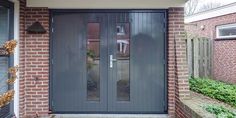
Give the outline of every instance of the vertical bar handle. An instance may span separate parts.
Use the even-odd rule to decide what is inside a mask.
[[[113,55],[110,55],[110,68],[113,68],[113,62],[116,61],[117,61],[117,59],[113,59]]]

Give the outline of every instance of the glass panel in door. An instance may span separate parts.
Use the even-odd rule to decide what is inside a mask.
[[[116,84],[117,90],[117,101],[129,101],[130,99],[130,72],[129,74],[130,69],[129,64],[130,66],[130,32],[129,23],[117,23],[116,28],[117,28],[116,37],[117,48],[116,52],[117,62],[117,80]]]
[[[88,23],[87,28],[87,100],[90,101],[99,101],[100,99],[100,27],[99,23]]]

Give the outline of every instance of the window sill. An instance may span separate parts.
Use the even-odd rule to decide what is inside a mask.
[[[217,38],[213,40],[218,41],[223,41],[226,40],[224,41],[231,40],[236,40],[236,37],[229,37],[225,38]]]

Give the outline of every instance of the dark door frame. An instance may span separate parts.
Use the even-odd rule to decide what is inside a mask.
[[[9,39],[10,40],[14,38],[14,3],[11,2],[7,0],[1,0],[0,2],[0,6],[2,6],[9,9],[9,37],[8,35]],[[0,109],[0,117],[2,117],[11,118],[14,114],[14,103],[13,101],[11,102],[7,105]],[[14,65],[14,55],[11,55],[8,59],[8,67],[10,67]],[[13,85],[8,85],[8,89],[11,90],[9,89],[14,89],[14,85],[12,86]]]
[[[165,15],[164,24],[165,22],[165,31],[164,50],[164,54],[165,58],[164,61],[165,67],[164,80],[165,86],[164,84],[165,93],[164,91],[165,100],[163,104],[165,104],[165,113],[168,113],[168,10],[166,9],[50,9],[50,21],[49,25],[50,29],[49,36],[50,36],[49,47],[50,45],[49,52],[49,91],[49,109],[51,112],[52,108],[52,104],[54,104],[50,101],[52,101],[52,62],[51,57],[53,57],[52,53],[53,41],[52,31],[53,27],[53,16],[55,15],[71,13],[123,13],[121,12],[130,13],[164,13]],[[93,113],[91,114],[97,114],[95,113],[91,112]]]

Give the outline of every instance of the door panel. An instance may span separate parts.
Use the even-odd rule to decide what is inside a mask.
[[[52,67],[52,107],[53,111],[58,112],[71,112],[98,111],[106,111],[107,101],[106,89],[107,89],[106,85],[107,71],[105,74],[106,68],[106,58],[107,54],[104,50],[104,46],[106,42],[103,35],[105,35],[104,28],[104,24],[99,21],[89,19],[95,15],[90,16],[87,14],[62,14],[54,16],[53,50],[52,57],[53,62]],[[97,28],[96,30],[99,30],[99,36],[94,37],[100,39],[94,39],[90,35],[92,31],[90,26]],[[98,49],[93,49],[91,45],[95,45]],[[95,50],[97,54],[93,55]],[[99,17],[100,14],[95,14]]]
[[[165,89],[165,12],[130,12],[121,12],[85,13],[60,13],[53,16],[54,21],[52,25],[54,29],[52,36],[53,41],[52,46],[52,58],[53,62],[51,68],[52,72],[51,85],[51,105],[53,112],[78,113],[137,113],[165,113],[166,98]]]
[[[165,38],[164,17],[164,13],[120,13],[114,14],[109,14],[109,27],[111,32],[109,34],[109,53],[114,56],[116,60],[114,63],[114,67],[110,69],[108,81],[109,95],[109,99],[108,110],[112,112],[116,112],[139,113],[164,113],[165,91],[165,83],[164,79],[165,69],[164,61],[165,57],[164,52],[165,44],[164,40]]]
[[[82,86],[83,80],[78,78],[82,78],[83,75],[82,70],[79,65],[82,65],[82,55],[83,49],[82,51],[83,38],[80,39],[82,40],[77,40],[79,37],[79,32],[82,28],[81,24],[84,24],[83,20],[80,20],[84,17],[82,15],[68,14],[66,15],[58,15],[54,17],[54,22],[55,22],[54,26],[53,45],[53,60],[52,68],[53,72],[53,77],[52,81],[53,85],[53,90],[52,92],[53,96],[52,100],[53,110],[56,111],[76,111],[78,110],[78,106],[82,104],[82,102],[77,99],[81,99],[82,93]],[[80,32],[80,36],[85,35],[83,32]],[[76,90],[78,91],[73,91]]]
[[[80,111],[89,112],[103,112],[107,111],[107,60],[107,37],[106,24],[107,20],[105,16],[105,14],[101,13],[92,14],[91,12],[91,14],[87,14],[86,22],[85,24],[87,25],[87,29],[85,29],[86,33],[86,38],[85,42],[86,48],[86,53],[84,53],[84,59],[83,63],[87,61],[87,64],[83,66],[82,70],[84,70],[84,73],[88,73],[82,78],[86,80],[83,84],[85,86],[83,90],[85,92],[84,97],[83,106],[80,106],[82,110]]]

